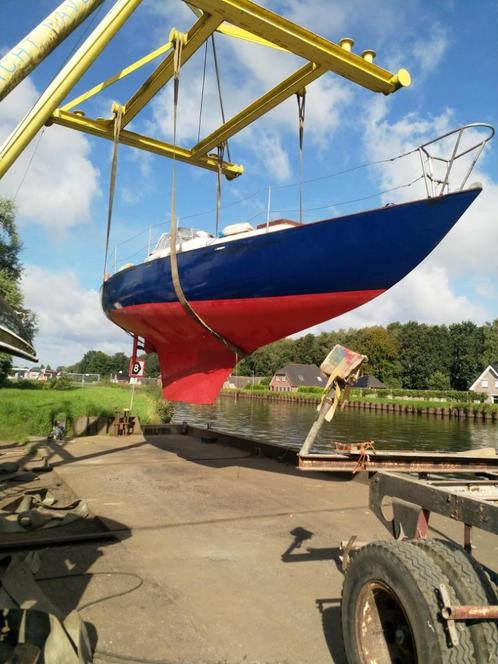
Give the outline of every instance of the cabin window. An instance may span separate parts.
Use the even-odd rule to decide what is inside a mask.
[[[304,382],[304,377],[302,375],[298,375],[298,379],[302,382]]]
[[[498,388],[498,380],[495,380],[495,388]]]
[[[488,380],[482,380],[481,385],[483,387],[487,388],[488,386]]]

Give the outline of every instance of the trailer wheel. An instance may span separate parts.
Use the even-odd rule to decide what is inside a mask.
[[[454,592],[445,575],[425,551],[406,542],[374,542],[359,549],[350,562],[345,575],[342,599],[342,627],[345,650],[349,664],[449,664],[468,664],[474,661],[474,648],[467,629],[458,626],[459,644],[453,647],[449,642],[444,622],[440,615],[439,585],[446,583],[452,602],[455,598]]]
[[[427,553],[449,579],[459,604],[466,605],[477,605],[498,604],[498,596],[490,580],[481,565],[476,561],[460,546],[455,543],[444,540],[420,540],[411,540],[412,545],[419,547]],[[498,621],[480,621],[472,620],[464,623],[470,632],[475,651],[475,661],[479,664],[488,664],[492,662],[498,662]]]

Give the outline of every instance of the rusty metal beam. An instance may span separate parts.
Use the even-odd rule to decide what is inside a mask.
[[[307,471],[323,471],[327,472],[364,471],[373,472],[379,470],[444,473],[463,472],[498,472],[498,456],[489,457],[427,452],[402,452],[378,450],[373,450],[362,456],[361,452],[346,454],[307,454],[299,457],[299,469]]]

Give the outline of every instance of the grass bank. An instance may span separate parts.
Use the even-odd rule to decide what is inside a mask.
[[[113,416],[115,410],[121,410],[130,406],[131,388],[118,386],[89,386],[87,387],[74,387],[62,390],[24,389],[6,387],[0,389],[0,441],[18,441],[29,435],[46,435],[52,430],[52,422],[64,413],[69,421],[79,416]],[[143,423],[159,421],[157,410],[158,402],[154,394],[145,389],[136,389],[133,402],[133,414],[138,415]]]

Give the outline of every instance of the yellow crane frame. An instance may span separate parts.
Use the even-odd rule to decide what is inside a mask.
[[[373,63],[375,52],[368,50],[359,55],[352,52],[353,40],[346,38],[336,44],[249,0],[189,0],[189,5],[198,18],[193,26],[183,35],[182,64],[186,62],[215,31],[228,35],[292,53],[306,60],[306,64],[192,147],[178,147],[157,139],[130,131],[126,127],[174,75],[174,42],[179,33],[172,29],[169,42],[73,100],[60,106],[74,86],[140,4],[142,0],[118,0],[54,79],[33,107],[0,148],[0,178],[7,171],[44,124],[57,124],[110,140],[114,140],[114,119],[90,118],[76,108],[79,104],[158,57],[165,56],[153,72],[123,106],[119,142],[124,144],[211,170],[217,171],[220,167],[217,154],[210,154],[212,150],[222,145],[232,136],[328,71],[332,71],[372,91],[389,94],[410,84],[410,75],[404,68],[393,74]],[[228,179],[232,179],[244,173],[241,165],[223,161],[220,168]]]

